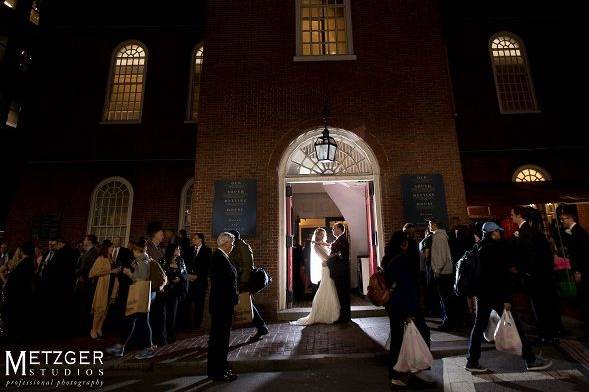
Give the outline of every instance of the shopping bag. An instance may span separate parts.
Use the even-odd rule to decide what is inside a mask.
[[[151,281],[137,281],[129,287],[125,313],[125,317],[136,313],[145,313],[149,312],[150,308],[151,298]]]
[[[426,343],[414,323],[410,320],[405,326],[402,344],[397,361],[393,369],[399,372],[405,373],[409,372],[414,373],[430,368],[433,362],[433,357]]]
[[[493,309],[490,315],[487,327],[483,334],[484,337],[487,342],[493,342],[494,340],[494,335],[497,328],[497,326],[500,320],[500,315],[499,317],[498,313],[494,310]]]
[[[252,305],[251,296],[249,292],[239,293],[239,300],[238,304],[234,308],[234,314],[233,325],[234,327],[243,326],[249,324],[253,321],[253,312]]]
[[[520,356],[522,353],[522,343],[514,321],[510,311],[505,310],[497,326],[494,336],[496,349],[505,352]]]

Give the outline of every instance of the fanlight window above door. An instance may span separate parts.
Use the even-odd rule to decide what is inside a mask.
[[[312,176],[321,175],[368,175],[373,173],[372,165],[366,153],[353,141],[341,135],[338,135],[335,130],[330,129],[330,133],[334,138],[337,144],[337,150],[334,162],[319,162],[316,153],[314,145],[315,141],[320,135],[322,130],[318,130],[316,136],[310,138],[299,144],[292,153],[289,158],[287,166],[287,176],[295,176],[308,175]]]

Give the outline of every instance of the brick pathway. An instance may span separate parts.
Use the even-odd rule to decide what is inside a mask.
[[[268,325],[269,333],[262,340],[252,343],[248,343],[249,337],[255,333],[255,328],[246,328],[233,330],[231,336],[229,360],[286,359],[294,357],[316,355],[377,354],[385,352],[383,347],[388,335],[388,319],[381,317],[376,318],[357,319],[346,325],[315,325],[306,327],[291,325],[287,323],[272,324]],[[183,337],[174,343],[158,349],[155,357],[150,361],[163,363],[184,362],[198,360],[206,357],[208,335]],[[123,362],[138,362],[132,357],[135,353],[131,352],[122,359]]]

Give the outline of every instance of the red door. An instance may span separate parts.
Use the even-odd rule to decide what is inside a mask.
[[[293,228],[293,204],[292,187],[287,184],[286,189],[286,231],[287,263],[287,294],[286,298],[287,302],[287,307],[291,309],[293,302]]]
[[[374,199],[374,185],[372,181],[366,183],[365,194],[365,199],[367,230],[368,245],[370,262],[370,268],[369,272],[371,276],[376,270],[378,265],[376,248],[378,244],[378,240],[374,216],[375,218]]]

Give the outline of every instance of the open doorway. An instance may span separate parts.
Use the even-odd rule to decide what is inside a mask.
[[[278,169],[279,219],[280,224],[278,240],[280,244],[278,264],[279,306],[279,318],[293,315],[283,315],[293,310],[306,308],[293,308],[298,302],[299,294],[295,302],[295,283],[302,284],[294,280],[300,266],[294,263],[294,256],[298,257],[297,262],[304,264],[304,255],[302,262],[299,253],[305,244],[303,230],[298,231],[302,225],[323,227],[329,223],[326,219],[342,219],[349,224],[351,241],[356,243],[365,242],[364,249],[355,244],[356,251],[352,254],[350,287],[362,293],[370,275],[375,269],[384,249],[379,237],[383,230],[383,223],[381,206],[380,168],[374,153],[365,141],[353,132],[337,128],[329,128],[330,135],[335,139],[338,147],[333,161],[325,162],[317,160],[314,144],[323,131],[322,127],[313,129],[301,134],[289,144],[283,153]],[[318,200],[317,212],[311,211],[307,214],[295,213],[294,204],[296,198],[298,203],[307,200]],[[360,211],[365,211],[364,218],[353,218]],[[303,297],[303,304],[310,304],[309,296]],[[322,206],[320,200],[327,204],[331,204],[331,212],[326,206]],[[359,262],[358,256],[368,256]],[[360,239],[360,233],[364,236],[364,240]],[[355,201],[347,200],[353,196]],[[302,288],[306,289],[304,279]],[[361,267],[361,275],[357,274]],[[297,274],[296,279],[302,279]],[[354,304],[352,310],[354,317]]]
[[[374,217],[373,186],[371,181],[317,181],[286,183],[290,214],[287,214],[287,224],[291,229],[292,242],[287,245],[287,251],[289,274],[289,284],[287,288],[288,308],[311,308],[313,298],[318,286],[321,274],[321,265],[311,258],[311,238],[316,228],[324,228],[328,234],[327,242],[332,243],[335,239],[330,228],[337,222],[343,222],[346,228],[346,234],[350,247],[350,290],[352,306],[366,307],[372,305],[365,297],[369,278],[377,266],[375,233],[376,229]]]

